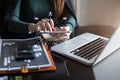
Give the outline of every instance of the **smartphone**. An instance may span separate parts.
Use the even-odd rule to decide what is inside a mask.
[[[60,34],[67,33],[71,33],[71,31],[40,31],[41,34]]]

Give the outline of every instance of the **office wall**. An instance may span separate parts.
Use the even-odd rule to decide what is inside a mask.
[[[100,25],[98,24],[102,25],[100,24],[105,25],[110,25],[115,26],[119,24],[120,24],[120,0],[74,0],[75,4],[76,12],[79,24],[82,25],[91,25],[96,24]]]

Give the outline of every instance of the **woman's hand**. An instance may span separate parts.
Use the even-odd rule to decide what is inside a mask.
[[[49,19],[45,18],[47,19],[42,19],[35,24],[33,24],[33,23],[29,25],[29,31],[31,32],[35,31],[33,32],[42,31],[52,31],[50,32],[58,30],[54,27],[54,23],[52,19]],[[50,35],[60,40],[64,41],[69,39],[70,37],[70,33],[66,33],[60,34],[62,33],[58,34],[60,33],[52,33],[54,34],[51,33]],[[64,27],[60,27],[59,30],[62,31],[70,31],[70,27],[66,26],[62,26]]]
[[[33,23],[30,24],[28,28],[30,32],[34,32],[43,31],[56,31],[55,26],[54,28],[54,23],[52,19],[49,19],[45,18],[47,19],[42,19],[35,24]]]
[[[40,19],[42,20],[38,21],[37,26],[38,24],[42,32],[43,31],[56,31],[55,26],[54,28],[54,23],[52,19],[46,19],[48,18],[44,19]]]
[[[49,34],[52,36],[60,40],[64,41],[69,39],[70,38],[70,34],[72,33],[62,33],[64,34],[59,33],[61,34],[57,33],[55,34]],[[62,27],[60,27],[60,31],[70,31],[70,27],[66,26]]]
[[[35,32],[39,30],[39,28],[37,24],[31,23],[28,28],[29,32]]]

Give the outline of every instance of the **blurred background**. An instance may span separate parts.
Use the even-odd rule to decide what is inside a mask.
[[[80,25],[80,26],[89,25],[109,25],[115,27],[119,25],[120,23],[120,0],[74,0],[74,4],[77,17],[78,21]]]

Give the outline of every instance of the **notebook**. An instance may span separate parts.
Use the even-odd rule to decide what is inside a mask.
[[[57,53],[72,59],[87,65],[95,65],[104,59],[111,54],[120,47],[120,36],[119,31],[120,33],[120,27],[118,27],[109,40],[108,38],[102,36],[87,32],[84,33],[73,38],[69,40],[53,46],[52,45],[51,50]]]

